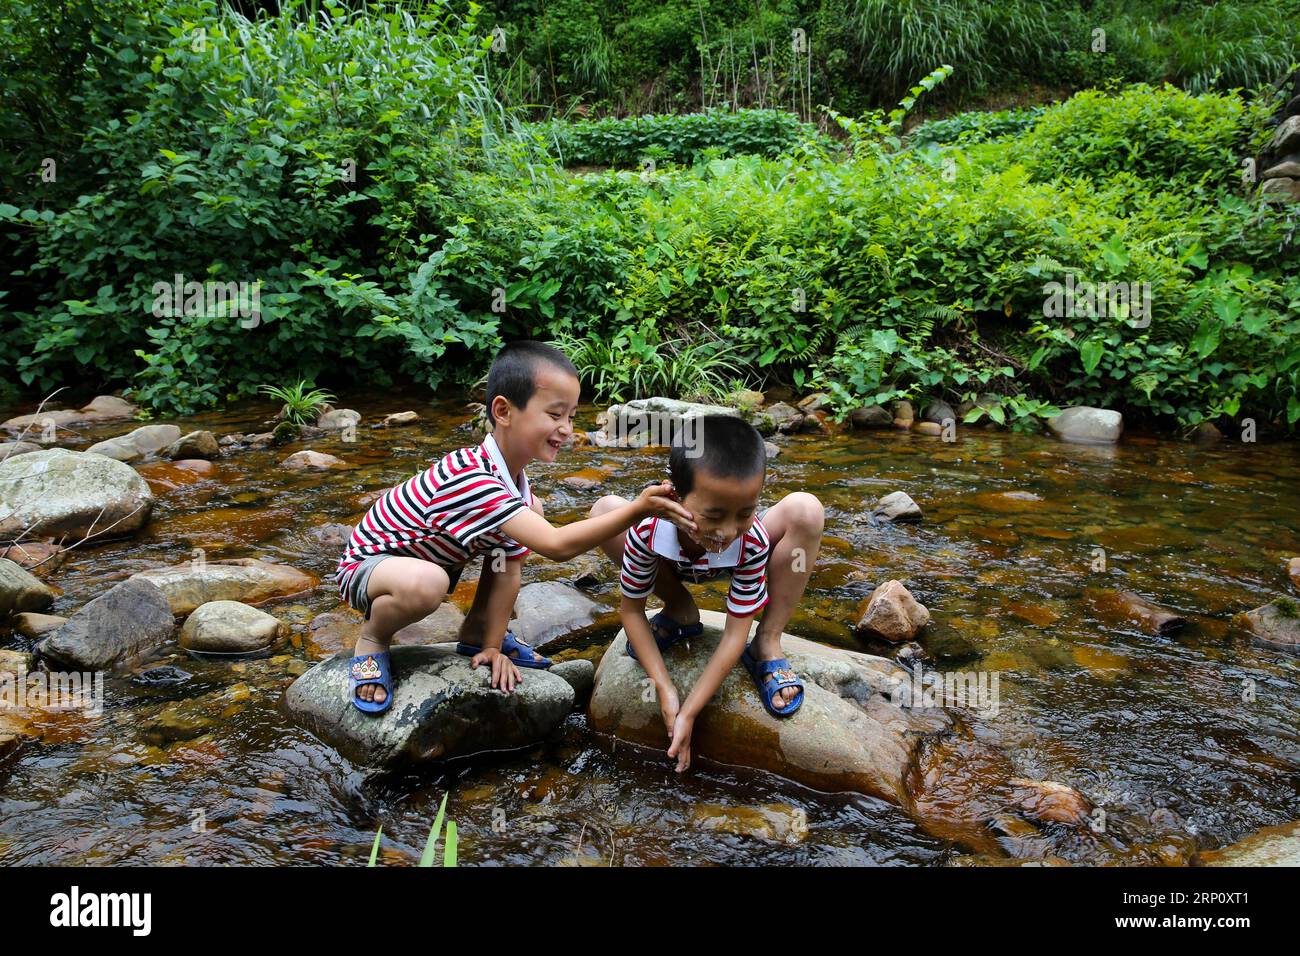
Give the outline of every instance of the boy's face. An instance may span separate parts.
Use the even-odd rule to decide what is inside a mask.
[[[502,396],[497,396],[494,402],[493,412],[499,427],[504,425],[510,429],[512,446],[525,450],[531,459],[553,463],[561,446],[571,441],[580,394],[580,382],[576,377],[547,363],[540,363],[535,374],[535,390],[524,409],[519,409]]]
[[[686,535],[707,551],[722,552],[752,527],[765,477],[762,473],[747,479],[723,478],[703,470],[696,470],[692,490],[681,502],[692,513],[699,532]]]

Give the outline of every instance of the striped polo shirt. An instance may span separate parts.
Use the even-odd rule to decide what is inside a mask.
[[[452,451],[427,469],[386,492],[371,507],[354,530],[338,566],[336,577],[342,594],[357,566],[366,558],[379,555],[413,556],[446,567],[462,564],[475,556],[501,548],[508,559],[526,556],[530,550],[496,529],[534,501],[526,476],[521,469],[517,486],[491,433],[480,446]]]
[[[750,529],[722,552],[706,552],[697,559],[691,559],[682,552],[676,528],[671,522],[652,516],[631,527],[625,535],[620,580],[621,593],[635,599],[646,598],[652,592],[661,559],[669,562],[681,580],[690,584],[712,580],[725,573],[730,572],[730,586],[727,598],[727,613],[740,617],[752,615],[767,603],[766,569],[771,553],[771,543],[762,521],[756,516]]]

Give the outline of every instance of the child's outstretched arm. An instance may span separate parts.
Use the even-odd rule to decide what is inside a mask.
[[[673,498],[672,483],[666,481],[646,488],[635,500],[599,516],[585,519],[558,528],[532,510],[525,508],[500,526],[504,533],[526,547],[552,560],[566,561],[593,548],[624,531],[640,520],[652,515],[669,519],[680,528],[696,531],[691,513]]]
[[[728,613],[721,641],[679,710],[674,724],[668,756],[677,758],[676,772],[683,772],[690,767],[690,745],[694,721],[716,692],[742,655],[752,626],[752,616],[739,616]]]
[[[679,708],[679,698],[645,614],[646,598],[633,598],[623,594],[620,605],[620,617],[627,637],[642,667],[654,686],[668,737],[672,739]]]

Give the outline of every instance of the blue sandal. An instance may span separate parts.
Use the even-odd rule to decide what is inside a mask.
[[[365,713],[382,713],[391,706],[393,697],[393,685],[389,651],[377,653],[357,655],[352,658],[349,666],[350,692],[353,705],[359,710]],[[386,698],[381,702],[367,701],[356,696],[357,688],[366,684],[378,684],[386,690]]]
[[[501,652],[518,666],[541,669],[549,668],[552,664],[552,660],[539,654],[528,644],[516,638],[511,631],[507,631],[502,644]],[[474,645],[459,641],[456,648],[457,653],[466,656],[474,656],[482,651],[481,645]]]
[[[698,622],[691,625],[681,625],[669,618],[663,611],[649,621],[652,633],[661,654],[665,653],[669,648],[683,640],[701,635],[704,629],[703,622]],[[626,643],[626,654],[639,662],[630,641]]]
[[[804,696],[803,685],[792,668],[788,659],[784,658],[768,661],[761,661],[752,656],[750,645],[746,645],[741,659],[759,691],[763,703],[768,712],[778,718],[791,716],[802,704]],[[799,691],[791,702],[787,703],[784,709],[779,710],[772,704],[777,691],[790,687],[798,687]],[[776,679],[768,680],[768,675],[772,675]]]

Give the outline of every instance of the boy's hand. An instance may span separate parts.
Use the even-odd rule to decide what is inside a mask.
[[[675,723],[680,709],[679,699],[673,684],[669,681],[666,685],[656,688],[659,705],[669,739],[673,737]]]
[[[669,520],[680,529],[693,533],[699,531],[691,513],[677,499],[676,493],[670,481],[664,480],[657,484],[650,485],[641,492],[636,501],[637,506],[644,515],[661,517]]]
[[[694,717],[685,711],[679,710],[673,726],[672,741],[667,753],[670,758],[677,757],[676,772],[681,773],[690,767],[690,746]]]
[[[499,687],[503,692],[511,693],[522,678],[520,672],[509,656],[501,652],[500,648],[485,648],[471,658],[471,668],[476,668],[481,664],[489,664],[492,671],[490,686],[495,689]]]

